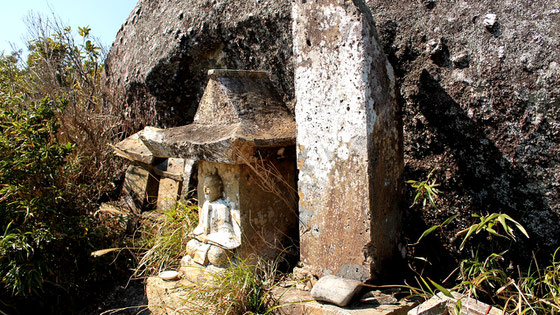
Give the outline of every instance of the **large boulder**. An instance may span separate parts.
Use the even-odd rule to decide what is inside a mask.
[[[415,240],[425,228],[458,212],[459,218],[447,228],[448,237],[443,237],[441,247],[456,248],[458,244],[452,234],[472,223],[471,213],[506,212],[526,226],[536,247],[552,247],[560,243],[560,230],[555,227],[560,220],[560,48],[560,5],[545,0],[525,1],[501,0],[448,1],[432,0],[369,0],[368,4],[373,12],[385,52],[394,68],[400,93],[404,124],[406,179],[423,179],[432,170],[443,191],[438,202],[439,211],[417,207],[407,213],[408,237]],[[209,68],[263,69],[270,71],[273,82],[288,104],[293,104],[293,80],[291,18],[291,0],[250,0],[244,1],[208,0],[140,0],[118,34],[107,60],[107,81],[110,87],[126,95],[130,110],[154,116],[159,126],[177,126],[191,121],[207,80],[206,73]]]
[[[140,0],[118,33],[107,58],[106,67],[107,84],[112,90],[124,94],[129,105],[143,108],[139,113],[135,108],[129,111],[152,116],[158,125],[164,127],[183,125],[192,121],[207,80],[207,70],[214,68],[251,69],[267,70],[280,93],[287,96],[287,102],[293,95],[293,83],[291,63],[291,5],[289,1],[273,1],[259,0],[239,1],[217,0],[185,0],[181,1],[163,0]]]

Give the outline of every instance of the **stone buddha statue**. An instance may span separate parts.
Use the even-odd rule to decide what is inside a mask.
[[[192,238],[187,244],[187,253],[195,263],[202,265],[210,264],[216,266],[222,266],[226,264],[233,253],[234,249],[240,246],[241,242],[241,237],[235,233],[233,225],[233,220],[230,207],[227,201],[222,198],[223,190],[223,186],[222,179],[217,175],[208,175],[203,180],[203,186],[205,198],[205,202],[199,210],[199,225],[189,234]]]

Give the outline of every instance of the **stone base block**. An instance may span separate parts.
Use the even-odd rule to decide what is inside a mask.
[[[184,256],[181,261],[181,266],[179,270],[182,278],[189,281],[193,283],[207,284],[211,277],[211,274],[222,271],[224,269],[222,268],[210,265],[205,267],[194,262],[190,256]]]
[[[165,210],[173,208],[177,202],[180,191],[181,186],[181,182],[168,178],[162,178],[160,181],[158,196],[157,205],[157,209],[165,209]]]
[[[185,160],[178,158],[168,158],[156,166],[161,174],[161,178],[159,186],[157,205],[158,209],[170,209],[174,207],[177,201],[182,188],[182,178],[185,166]]]
[[[185,283],[182,281],[167,281],[163,280],[158,277],[148,277],[146,285],[146,293],[148,301],[148,306],[151,313],[155,315],[187,314],[188,314],[188,311],[180,312],[188,296],[188,290],[185,289]]]
[[[146,293],[148,301],[148,308],[153,315],[204,314],[220,314],[220,311],[215,309],[204,297],[201,293],[201,285],[197,285],[187,279],[183,279],[178,281],[165,281],[158,277],[148,277],[146,285]]]

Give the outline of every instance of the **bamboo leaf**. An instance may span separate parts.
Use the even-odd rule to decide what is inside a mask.
[[[456,214],[446,219],[441,225],[442,226],[444,226],[448,224],[453,220],[456,218],[457,218],[458,214]]]
[[[439,227],[441,226],[437,225],[434,225],[423,232],[423,233],[415,243],[410,245],[417,245],[421,240],[423,238],[430,234]]]
[[[500,237],[507,238],[507,237],[501,234],[497,233],[494,229],[490,227],[486,227],[485,230],[491,234],[495,236]]]
[[[456,315],[460,315],[461,314],[462,304],[461,300],[459,299],[458,299],[455,306],[455,311]]]
[[[440,285],[435,282],[429,278],[427,279],[439,290],[446,296],[451,297],[449,298],[454,298],[452,294],[447,289]]]
[[[498,220],[501,224],[504,229],[505,232],[511,236],[514,237],[511,233],[509,226],[507,226],[505,218],[505,215],[500,215],[498,218]]]
[[[472,234],[476,229],[477,227],[477,225],[473,225],[468,229],[467,233],[464,238],[460,246],[459,250],[461,250],[463,249],[465,244],[467,240]]]
[[[424,279],[423,277],[419,276],[419,277],[422,282],[426,287],[428,291],[429,291],[432,296],[434,295],[434,291],[432,289]]]
[[[505,218],[510,221],[514,223],[516,225],[517,229],[521,231],[528,239],[529,237],[529,236],[527,232],[523,226],[518,222],[509,216],[507,215],[505,215]]]
[[[423,261],[429,264],[431,264],[427,258],[423,257],[418,257],[416,256],[412,258]]]

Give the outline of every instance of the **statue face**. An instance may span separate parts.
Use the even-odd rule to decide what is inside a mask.
[[[222,193],[222,185],[221,180],[215,180],[217,179],[211,177],[207,177],[206,179],[205,177],[203,189],[206,199],[211,202],[216,200],[220,198]]]

